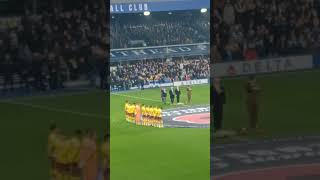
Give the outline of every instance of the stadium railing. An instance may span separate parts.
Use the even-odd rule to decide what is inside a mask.
[[[115,62],[130,61],[146,59],[157,59],[170,58],[188,56],[204,56],[209,55],[210,45],[211,44],[204,42],[206,43],[184,44],[175,45],[161,46],[144,47],[136,48],[114,49],[110,49],[110,57],[111,63]]]
[[[198,79],[183,81],[177,81],[166,83],[160,83],[158,82],[154,83],[150,83],[143,86],[143,90],[144,89],[148,89],[164,87],[180,86],[195,85],[208,84],[210,83],[210,79],[209,78],[206,78],[202,79]],[[112,92],[121,91],[126,91],[133,90],[142,89],[142,87],[140,86],[135,86],[131,87],[128,89],[122,89],[119,87],[115,87],[111,86],[110,88]]]

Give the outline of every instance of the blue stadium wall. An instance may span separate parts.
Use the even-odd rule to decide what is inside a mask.
[[[147,11],[153,12],[158,11],[166,11],[187,10],[191,10],[205,8],[210,8],[210,0],[174,0],[176,1],[170,0],[154,1],[150,1],[144,0],[146,1],[135,1],[131,3],[115,3],[111,2],[110,7],[110,13],[139,13]]]

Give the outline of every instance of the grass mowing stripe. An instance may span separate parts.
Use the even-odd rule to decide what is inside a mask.
[[[111,125],[110,131],[111,135],[110,146],[112,152],[110,164],[112,168],[111,175],[111,179],[124,180],[137,180],[142,179],[165,180],[174,180],[178,179],[189,180],[197,179],[201,180],[210,179],[209,136],[209,128],[155,128],[141,127],[128,124],[125,120],[124,109],[124,104],[126,99],[140,103],[157,106],[161,106],[165,109],[174,108],[178,106],[169,104],[163,105],[160,98],[160,89],[147,89],[136,91],[124,92],[120,93],[126,96],[119,96],[119,93],[112,93],[110,99],[111,107],[110,111]],[[191,104],[192,108],[197,105],[209,104],[210,87],[206,84],[201,86],[192,86],[193,93]],[[180,102],[187,104],[187,92],[185,87],[181,87],[181,93]],[[135,99],[129,99],[130,96],[139,97]],[[154,101],[142,100],[144,99],[151,99]]]
[[[25,103],[14,101],[0,101],[0,103],[3,103],[15,105],[19,105],[28,107],[36,109],[40,109],[44,110],[57,112],[62,113],[67,113],[76,115],[80,116],[84,116],[92,118],[108,118],[105,116],[98,115],[96,114],[84,113],[73,111],[66,110],[57,108],[53,108],[48,106],[29,104],[31,103]]]
[[[69,97],[76,96],[80,96],[95,93],[100,91],[94,90],[90,90],[92,91],[87,90],[89,91],[75,92],[59,92],[43,94],[34,94],[18,96],[6,97],[3,98],[3,100],[30,100],[34,99],[49,98]]]
[[[133,96],[122,94],[116,93],[112,93],[112,95],[120,96],[134,99],[137,99],[149,101],[162,103],[162,101],[158,100],[151,99],[147,98],[137,97],[138,96]],[[177,105],[179,106],[192,107],[190,105],[182,104],[181,105]]]
[[[134,99],[146,100],[147,101],[158,102],[162,103],[163,102],[159,100],[155,100],[153,99],[140,97],[127,95],[123,94],[115,93],[110,93],[113,95],[124,97],[126,97]]]
[[[1,173],[1,179],[10,179],[14,180],[19,179],[46,180],[50,179],[49,174],[49,164],[47,156],[47,143],[48,129],[53,121],[55,122],[62,132],[69,136],[77,129],[83,130],[92,129],[96,131],[98,135],[99,150],[103,137],[108,130],[106,122],[108,120],[103,116],[108,116],[106,113],[107,105],[106,100],[106,95],[104,91],[94,90],[87,93],[82,94],[71,96],[67,96],[71,93],[59,93],[58,96],[53,97],[44,96],[40,98],[32,96],[21,98],[17,97],[13,102],[24,103],[24,104],[42,106],[40,110],[37,106],[33,108],[29,106],[14,104],[6,102],[1,102],[1,100],[5,101],[9,99],[0,99],[1,128],[0,133],[0,141],[5,145],[1,147],[0,154],[11,154],[8,156],[2,156],[2,162],[6,162],[0,165],[0,169],[7,169]],[[43,106],[51,108],[51,110],[43,109]],[[67,110],[74,113],[65,112]],[[97,115],[102,116],[99,119]],[[60,112],[62,108],[64,112]],[[56,95],[56,93],[49,93]]]

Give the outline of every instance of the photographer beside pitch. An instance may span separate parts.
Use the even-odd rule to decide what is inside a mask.
[[[213,122],[209,123],[214,125],[213,126],[214,132],[218,131],[222,129],[223,110],[223,105],[224,105],[226,100],[225,91],[223,86],[221,86],[221,81],[219,78],[215,78],[213,84],[213,121],[215,122],[211,123]]]
[[[192,89],[190,85],[188,85],[187,88],[187,92],[188,104],[192,103],[191,102],[192,94]]]
[[[255,76],[250,76],[248,81],[245,86],[245,89],[247,96],[246,102],[249,119],[249,129],[258,131],[258,120],[259,102],[259,97],[261,90],[260,86],[257,84]]]

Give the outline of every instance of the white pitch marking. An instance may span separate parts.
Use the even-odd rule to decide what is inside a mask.
[[[2,100],[0,103],[3,103],[15,105],[19,105],[36,109],[42,109],[44,110],[57,112],[66,113],[72,114],[80,116],[84,116],[94,118],[108,118],[105,116],[98,115],[96,114],[84,113],[73,111],[66,110],[57,108],[53,108],[48,106],[37,105],[26,103],[18,102],[16,101]]]
[[[159,100],[149,99],[151,98],[146,98],[135,96],[126,95],[118,93],[112,93],[110,94],[122,97],[126,97],[134,99],[139,99],[149,101],[162,103],[163,102]],[[192,107],[189,105],[181,105],[179,106]]]
[[[9,100],[14,101],[20,99],[18,100],[24,99],[26,100],[40,98],[47,98],[64,97],[68,97],[82,95],[91,93],[94,91],[85,91],[81,92],[68,92],[60,93],[44,94],[36,94],[20,96],[8,97],[7,99],[6,97],[3,99],[4,101]],[[98,92],[97,90],[96,92]]]
[[[205,125],[196,126],[190,125],[191,126],[187,125],[189,126],[175,125],[166,125],[163,127],[170,128],[208,128],[208,124],[207,126]]]
[[[144,100],[156,102],[163,102],[161,101],[152,99],[146,98],[135,96],[126,95],[117,93],[112,93],[110,94],[122,97],[126,97],[135,99],[139,99]]]

